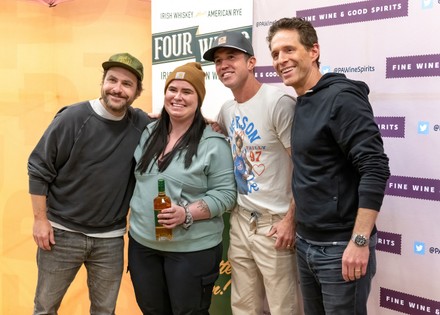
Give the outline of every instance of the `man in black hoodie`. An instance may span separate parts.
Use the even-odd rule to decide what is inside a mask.
[[[387,156],[384,152],[382,140],[368,98],[369,88],[365,83],[348,79],[342,74],[330,73],[322,75],[319,70],[320,49],[316,32],[311,23],[300,18],[284,18],[275,22],[269,29],[268,40],[274,67],[284,84],[294,88],[298,96],[292,129],[291,144],[294,167],[292,187],[296,204],[297,256],[306,315],[335,314],[342,315],[367,314],[367,301],[376,267],[375,248],[377,238],[375,222],[383,200],[387,180],[390,175]]]

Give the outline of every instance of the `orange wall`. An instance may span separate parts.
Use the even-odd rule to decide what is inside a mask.
[[[151,50],[150,1],[134,0],[72,0],[50,8],[31,0],[1,0],[0,5],[0,159],[0,314],[28,315],[32,312],[37,273],[35,261],[36,246],[32,238],[33,215],[27,188],[27,157],[59,108],[78,101],[99,97],[102,72],[101,63],[115,52],[130,52],[142,61],[146,69],[143,94],[134,105],[151,112],[151,91],[149,79],[151,75]],[[65,297],[60,314],[88,314],[89,304],[85,282],[85,273],[82,269]],[[140,315],[136,304],[129,276],[124,274],[116,314]]]

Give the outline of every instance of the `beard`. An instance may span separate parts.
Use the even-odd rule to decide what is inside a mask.
[[[133,103],[133,100],[130,100],[126,98],[119,96],[114,96],[116,97],[120,97],[120,101],[118,102],[113,102],[111,99],[112,94],[107,94],[103,92],[102,93],[102,98],[104,106],[110,113],[116,116],[120,116],[124,114],[127,110],[129,106]],[[121,100],[124,99],[124,101]]]

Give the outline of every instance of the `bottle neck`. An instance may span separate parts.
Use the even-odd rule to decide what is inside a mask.
[[[161,179],[158,182],[158,191],[159,195],[165,195],[165,181]]]

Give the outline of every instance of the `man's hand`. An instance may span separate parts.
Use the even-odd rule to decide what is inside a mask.
[[[265,236],[271,237],[275,235],[276,236],[275,249],[292,249],[295,241],[294,236],[295,235],[294,230],[293,222],[289,216],[285,216],[282,220],[272,225],[270,231]]]
[[[147,113],[148,117],[152,119],[156,119],[155,120],[160,118],[161,116],[161,114],[159,113]]]
[[[55,244],[55,240],[54,236],[53,229],[50,223],[47,219],[35,219],[33,227],[33,236],[34,240],[38,247],[44,250],[51,250],[51,246]]]
[[[367,246],[362,247],[355,245],[351,240],[345,250],[342,257],[342,275],[345,281],[353,281],[358,279],[365,275],[368,264],[369,258],[369,247]]]

